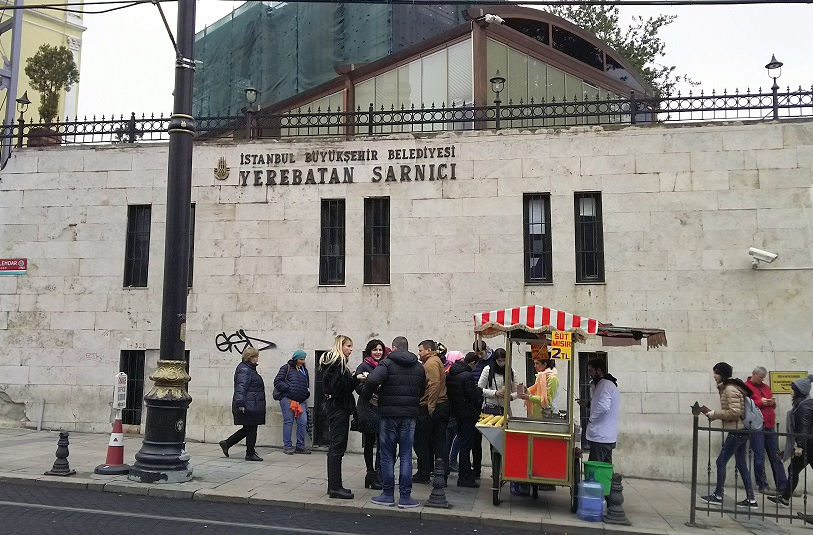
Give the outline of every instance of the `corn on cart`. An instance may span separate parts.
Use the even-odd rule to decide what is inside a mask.
[[[620,327],[602,323],[594,319],[540,306],[525,306],[474,314],[474,331],[476,339],[501,335],[505,337],[506,363],[506,379],[502,394],[503,415],[482,414],[476,427],[492,446],[492,488],[494,505],[499,505],[501,490],[505,482],[529,483],[536,498],[538,485],[570,487],[571,507],[575,513],[577,502],[577,486],[581,478],[580,450],[580,434],[574,418],[575,381],[576,371],[571,359],[573,345],[592,335],[615,339],[612,345],[633,345],[646,338],[648,348],[667,344],[664,330]],[[531,367],[542,368],[551,366],[550,359],[554,361],[553,367],[535,374]],[[552,378],[556,376],[555,389]]]

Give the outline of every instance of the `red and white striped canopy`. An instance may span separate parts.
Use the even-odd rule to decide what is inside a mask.
[[[487,336],[502,332],[521,329],[533,333],[548,332],[552,330],[569,331],[579,330],[587,334],[597,334],[600,321],[594,319],[540,306],[525,306],[486,312],[474,315],[475,331]]]

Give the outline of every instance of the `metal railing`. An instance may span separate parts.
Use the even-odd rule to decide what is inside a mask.
[[[631,93],[629,98],[539,102],[534,101],[483,106],[463,104],[376,108],[372,105],[352,111],[311,109],[297,109],[282,113],[247,112],[243,115],[195,118],[196,140],[278,138],[324,136],[352,137],[398,133],[426,133],[454,130],[472,130],[516,128],[563,127],[582,125],[619,125],[737,120],[757,121],[792,118],[813,117],[813,89],[800,89],[781,92],[745,92],[678,95],[660,98],[646,97]],[[167,141],[170,118],[166,116],[137,116],[133,113],[128,117],[97,118],[40,124],[23,121],[4,127],[0,135],[3,145],[28,146],[87,144],[111,144]]]
[[[813,490],[808,488],[808,467],[813,460],[807,456],[813,455],[813,451],[804,450],[801,458],[791,461],[795,463],[804,462],[804,467],[796,477],[797,485],[790,494],[787,507],[771,501],[766,494],[759,494],[754,471],[752,441],[754,435],[775,434],[778,441],[802,439],[813,443],[813,435],[795,434],[773,431],[731,431],[709,425],[703,426],[699,423],[699,406],[693,409],[693,433],[691,495],[688,526],[701,527],[697,522],[697,512],[705,512],[707,517],[713,515],[732,515],[734,519],[743,518],[747,519],[776,520],[785,519],[803,525],[807,522],[813,524],[813,511],[808,504],[809,492]],[[733,433],[748,433],[747,460],[749,473],[757,502],[757,508],[738,508],[736,504],[747,497],[741,486],[738,469],[729,470],[734,473],[733,489],[728,485],[726,490],[733,491],[733,496],[725,494],[721,505],[711,503],[698,505],[700,494],[711,495],[716,491],[716,476],[715,461],[727,437]],[[705,463],[706,479],[705,485],[698,483],[698,470],[701,466],[700,453],[705,448],[707,458]],[[768,451],[764,451],[765,470],[772,469]],[[790,466],[788,466],[787,480],[789,485],[791,479]],[[787,463],[790,459],[774,459],[782,464]]]

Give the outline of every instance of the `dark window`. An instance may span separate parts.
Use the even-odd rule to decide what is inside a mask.
[[[562,52],[588,65],[600,70],[604,70],[601,50],[588,41],[577,35],[560,27],[553,26],[553,48]]]
[[[550,194],[524,194],[524,249],[525,283],[546,282],[552,282],[552,262],[550,216]]]
[[[141,425],[141,418],[144,393],[143,395],[145,351],[141,350],[122,350],[120,354],[120,371],[127,374],[127,397],[126,406],[122,411],[122,424]]]
[[[189,238],[190,242],[189,253],[188,276],[188,288],[192,288],[193,284],[194,251],[195,220],[195,204],[191,203],[190,222],[190,231]]]
[[[390,284],[390,260],[389,197],[382,197],[365,199],[364,210],[364,284]]]
[[[148,278],[151,214],[151,205],[130,205],[128,209],[124,278],[123,287],[146,287]]]
[[[576,262],[576,282],[604,282],[603,238],[601,204],[601,194],[596,192],[588,193],[575,193],[575,240]]]
[[[594,359],[601,359],[606,367],[607,363],[607,353],[603,352],[579,352],[578,357],[579,377],[578,381],[579,387],[579,402],[582,450],[589,450],[589,445],[586,439],[586,432],[589,421],[591,394],[591,381],[587,369],[588,363]]]
[[[549,45],[549,24],[544,22],[534,21],[523,19],[515,19],[509,18],[505,20],[505,25],[526,35],[546,45]]]
[[[321,229],[320,252],[319,285],[344,284],[345,280],[345,199],[335,199],[331,200],[323,199],[321,203]]]

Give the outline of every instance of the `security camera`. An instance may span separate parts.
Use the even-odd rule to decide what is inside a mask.
[[[485,22],[490,23],[503,24],[505,21],[500,16],[492,14],[486,14],[484,17]]]
[[[755,269],[757,268],[760,262],[772,263],[778,256],[778,254],[763,250],[752,247],[749,250],[749,255],[753,257],[752,262],[752,268]]]

